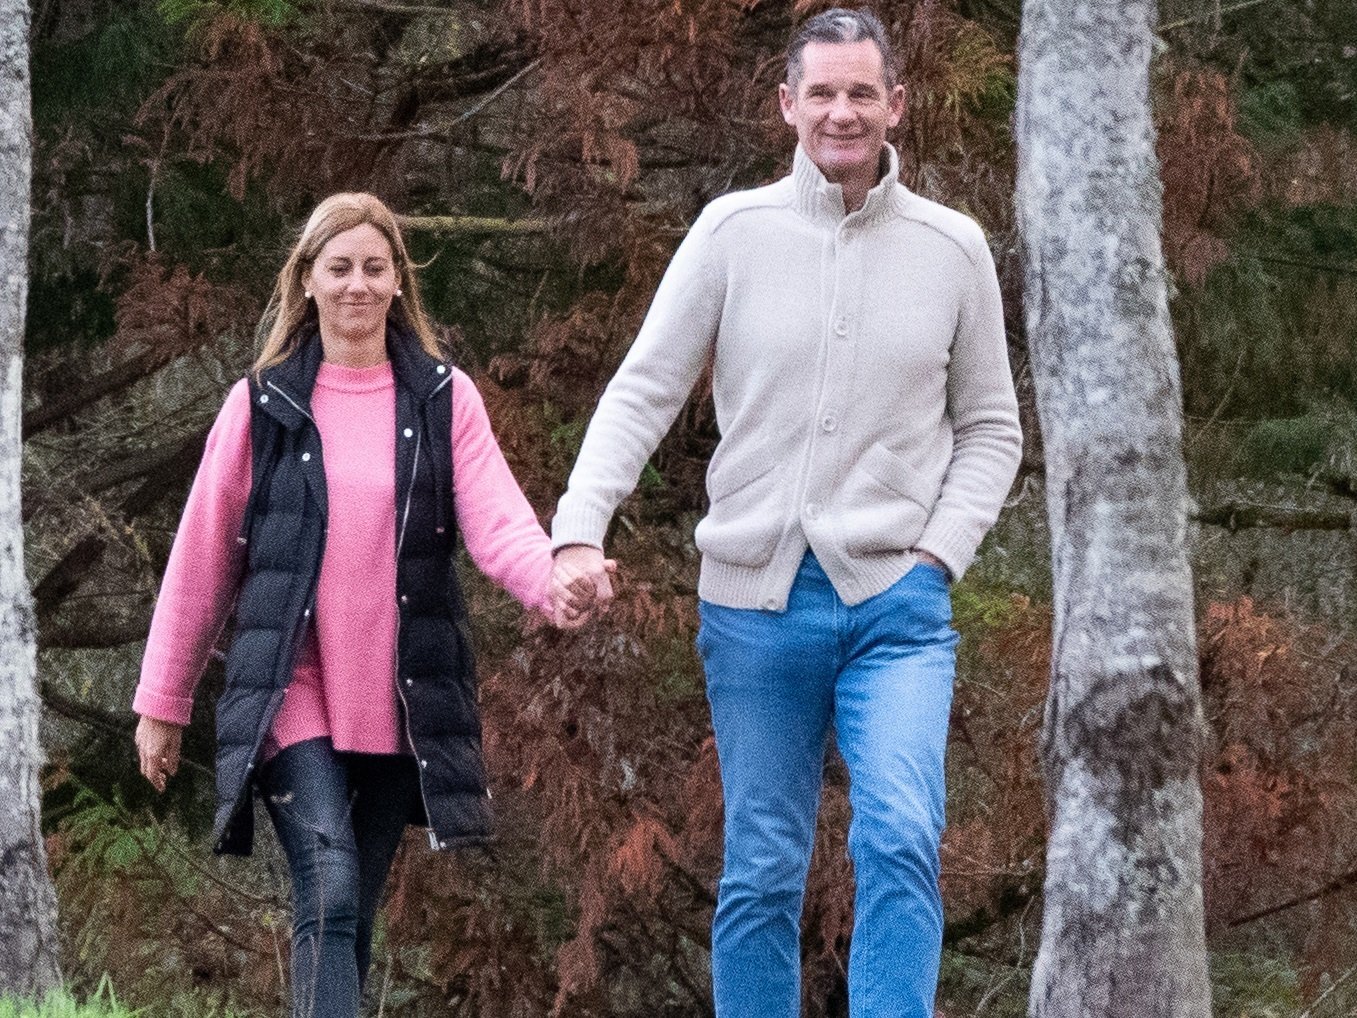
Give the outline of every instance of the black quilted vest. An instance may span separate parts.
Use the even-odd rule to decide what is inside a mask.
[[[413,337],[388,326],[387,344],[395,379],[395,466],[398,626],[396,681],[405,740],[419,762],[425,816],[410,819],[428,825],[431,845],[438,849],[486,841],[490,833],[490,815],[482,752],[474,666],[465,605],[453,565],[456,534],[452,483],[450,366],[428,356]],[[252,485],[240,538],[246,558],[236,609],[235,633],[226,658],[226,687],[216,707],[217,724],[215,851],[226,854],[249,854],[253,837],[253,777],[263,743],[284,697],[313,608],[327,526],[327,493],[320,437],[308,406],[323,352],[313,323],[295,354],[251,381]]]

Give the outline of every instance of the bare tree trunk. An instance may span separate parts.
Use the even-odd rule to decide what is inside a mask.
[[[1042,943],[1033,975],[1029,1014],[1042,1018],[1209,1018],[1210,1008],[1201,887],[1201,798],[1198,769],[1202,741],[1190,569],[1186,548],[1188,499],[1181,441],[1181,390],[1171,327],[1160,238],[1162,200],[1147,87],[1156,5],[1148,0],[1026,0],[1020,41],[1018,214],[1025,248],[1027,329],[1045,448],[1055,596],[1053,670],[1042,745],[1050,821]]]
[[[36,661],[32,605],[24,570],[20,497],[22,381],[22,354],[27,291],[27,252],[30,215],[31,125],[28,50],[29,9],[26,0],[0,0],[0,995],[39,996],[59,982],[55,895],[49,876],[40,826],[38,772],[42,757],[38,736],[39,707],[35,687]]]

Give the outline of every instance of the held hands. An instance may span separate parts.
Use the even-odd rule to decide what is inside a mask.
[[[136,729],[135,740],[140,762],[140,771],[159,792],[164,792],[168,778],[176,773],[179,765],[182,734],[182,726],[142,715]]]
[[[568,545],[556,550],[549,588],[553,623],[559,628],[569,630],[578,629],[586,623],[595,612],[605,613],[614,597],[611,577],[616,572],[617,564],[615,560],[605,558],[601,549],[587,545]]]

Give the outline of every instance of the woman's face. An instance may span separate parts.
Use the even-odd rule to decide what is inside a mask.
[[[362,224],[336,235],[327,242],[303,277],[304,284],[315,299],[326,360],[354,367],[370,366],[385,360],[385,320],[399,282],[394,264],[392,248],[383,233],[370,224]]]

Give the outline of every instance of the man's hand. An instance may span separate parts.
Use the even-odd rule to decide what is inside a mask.
[[[606,612],[614,596],[611,578],[617,567],[615,560],[606,559],[601,549],[587,545],[567,545],[557,550],[554,557],[554,566],[550,583],[550,594],[555,624],[562,629],[576,629],[585,624],[594,612]]]
[[[949,568],[936,556],[929,552],[915,547],[913,551],[918,561],[933,566],[941,571],[950,583],[952,579],[952,575]]]
[[[179,764],[183,726],[142,715],[135,733],[135,742],[139,756],[141,772],[158,792],[164,793],[168,777],[176,774]]]

